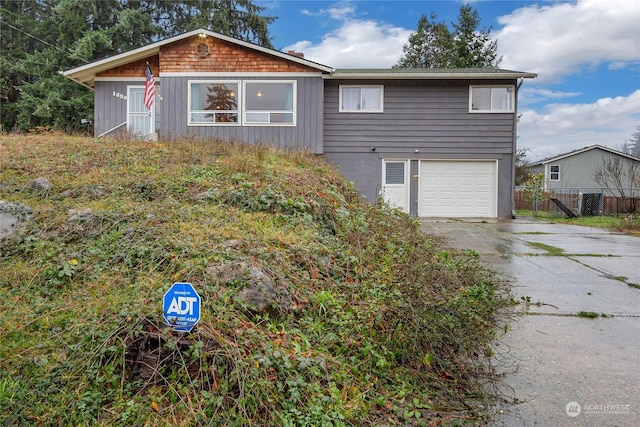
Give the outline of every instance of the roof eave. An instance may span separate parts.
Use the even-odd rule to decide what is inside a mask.
[[[152,56],[159,52],[161,46],[152,47],[153,45],[147,47],[141,48],[91,63],[86,65],[62,72],[60,74],[80,84],[93,89],[96,74],[119,66],[128,63],[132,62]]]
[[[262,46],[239,40],[203,29],[198,29],[163,40],[149,45],[100,60],[65,71],[60,72],[60,74],[88,88],[93,89],[95,76],[98,73],[121,65],[148,57],[157,54],[162,46],[190,37],[201,34],[258,51],[284,59],[288,61],[314,68],[326,73],[331,73],[335,70],[330,67],[320,64],[282,52],[262,47]]]

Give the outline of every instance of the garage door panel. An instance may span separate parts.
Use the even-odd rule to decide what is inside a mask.
[[[496,177],[497,169],[495,161],[422,161],[420,166],[419,203],[419,216],[448,217],[497,217],[496,203],[497,199],[497,181]]]

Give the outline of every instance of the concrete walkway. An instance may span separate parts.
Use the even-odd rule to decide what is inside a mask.
[[[547,223],[524,219],[490,222],[491,223],[448,220],[422,220],[423,232],[446,237],[452,247],[474,250],[481,254],[481,259],[511,283],[511,291],[524,315],[515,318],[510,330],[496,345],[496,362],[505,374],[502,392],[514,405],[500,404],[496,409],[496,426],[640,426],[640,238],[593,228]],[[579,312],[597,314],[596,319],[579,316]]]

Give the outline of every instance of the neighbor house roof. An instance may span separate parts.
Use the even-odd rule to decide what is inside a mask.
[[[531,163],[527,165],[528,167],[544,165],[548,163],[564,159],[565,158],[577,155],[591,150],[598,149],[608,152],[612,154],[619,155],[633,160],[640,161],[640,158],[603,146],[599,145],[593,145],[566,153],[543,159],[536,162]]]

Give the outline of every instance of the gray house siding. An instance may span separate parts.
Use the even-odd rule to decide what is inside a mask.
[[[132,81],[97,81],[95,86],[94,107],[94,135],[98,136],[126,122],[127,120],[127,101],[125,97],[127,94],[127,87],[133,85],[144,86],[144,80]],[[126,130],[126,124],[117,129]],[[122,95],[122,97],[114,96],[114,93]]]
[[[469,85],[516,84],[513,80],[482,81],[462,80],[437,81],[395,80],[375,81],[327,80],[325,84],[324,127],[324,155],[329,161],[338,166],[347,179],[353,181],[367,199],[372,201],[377,198],[381,187],[382,159],[443,160],[498,160],[498,174],[497,211],[498,217],[509,217],[512,212],[513,168],[515,113],[469,113]],[[339,113],[339,85],[384,85],[384,104],[382,113]],[[410,208],[413,213],[417,196],[411,192]]]
[[[234,140],[252,144],[267,144],[283,149],[289,149],[308,150],[313,153],[320,154],[323,149],[322,143],[323,137],[322,117],[323,109],[323,81],[321,77],[300,77],[290,78],[258,77],[254,76],[248,77],[237,76],[229,77],[184,77],[162,76],[161,81],[163,99],[160,103],[162,122],[162,128],[158,131],[161,139],[171,139],[182,136],[189,135],[206,138],[220,138],[226,140]],[[296,80],[296,126],[188,126],[188,80],[222,80]]]

